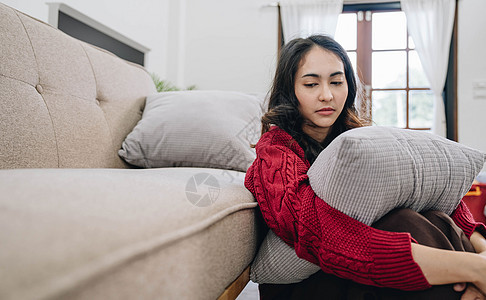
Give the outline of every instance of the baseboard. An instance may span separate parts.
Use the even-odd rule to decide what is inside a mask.
[[[249,281],[250,267],[247,267],[240,275],[239,277],[228,286],[218,299],[219,300],[232,300],[236,299],[241,292],[245,287]]]

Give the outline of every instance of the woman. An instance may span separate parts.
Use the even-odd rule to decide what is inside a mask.
[[[337,211],[316,196],[309,184],[306,172],[319,153],[340,133],[362,125],[354,106],[356,95],[356,82],[350,61],[342,47],[331,38],[324,36],[312,36],[306,39],[297,39],[288,43],[281,52],[270,96],[268,111],[262,119],[262,137],[256,146],[257,158],[247,172],[245,186],[255,195],[267,225],[281,238],[295,249],[298,256],[319,265],[323,271],[300,284],[280,287],[285,293],[275,292],[278,286],[260,286],[261,299],[273,295],[277,298],[287,295],[313,295],[313,289],[324,286],[329,287],[325,292],[333,293],[332,288],[339,297],[353,289],[365,289],[372,286],[392,289],[374,289],[371,293],[395,293],[396,289],[404,291],[426,290],[435,285],[456,284],[447,288],[453,296],[459,296],[455,293],[465,291],[462,299],[483,299],[486,292],[486,230],[483,224],[475,223],[464,203],[460,204],[443,227],[448,231],[457,225],[462,229],[476,251],[485,255],[433,248],[415,242],[437,246],[431,237],[417,239],[421,231],[427,231],[423,224],[412,232],[390,232],[404,230],[401,221],[393,225],[395,216],[413,221],[408,224],[415,224],[418,219],[429,222],[425,216],[409,211],[398,210],[385,217],[385,221],[377,225],[381,230],[367,226]],[[352,281],[358,284],[351,289],[342,287],[353,285]],[[301,291],[296,293],[287,289],[291,287]],[[407,292],[400,293],[406,296]]]

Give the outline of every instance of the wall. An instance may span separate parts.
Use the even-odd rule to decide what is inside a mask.
[[[180,86],[196,85],[200,89],[216,89],[263,93],[269,89],[276,58],[278,21],[276,8],[264,6],[270,2],[263,0],[246,0],[242,1],[230,0],[170,0],[171,11],[170,32],[179,32],[178,40],[174,43],[169,44],[169,57],[173,58],[169,65],[170,78]]]
[[[194,84],[200,89],[219,89],[263,93],[268,90],[275,64],[277,44],[277,9],[264,6],[272,1],[260,0],[155,0],[133,1],[91,0],[80,1],[72,0],[64,0],[67,4],[92,18],[150,48],[146,63],[149,71],[157,73],[162,77],[182,87]],[[459,142],[486,152],[486,101],[473,98],[473,82],[478,81],[486,81],[486,60],[484,56],[486,52],[486,19],[482,16],[486,8],[486,0],[459,0],[458,81],[458,130]],[[45,2],[34,0],[1,0],[4,3],[42,20],[47,21],[48,7]]]
[[[475,82],[486,82],[486,18],[483,17],[486,10],[486,1],[482,0],[460,0],[458,14],[458,88],[458,134],[459,142],[481,150],[486,152],[486,99],[474,97],[473,86]],[[482,170],[486,172],[486,165]]]
[[[158,74],[163,78],[167,76],[166,71],[167,58],[168,30],[168,0],[119,1],[107,0],[85,0],[81,1],[71,0],[63,0],[62,3],[66,4],[91,18],[141,44],[151,49],[145,59],[145,63],[148,70]],[[45,1],[31,0],[2,0],[3,3],[29,15],[48,23],[48,6]]]
[[[246,0],[242,1],[230,0],[154,0],[132,1],[94,0],[63,0],[62,2],[118,32],[151,49],[146,58],[146,68],[180,87],[196,85],[198,89],[211,89],[234,90],[253,93],[263,93],[268,90],[274,68],[277,48],[277,11],[275,7],[264,7],[270,2],[263,0]],[[47,22],[48,18],[48,6],[45,1],[31,0],[2,0],[3,3],[41,20]]]

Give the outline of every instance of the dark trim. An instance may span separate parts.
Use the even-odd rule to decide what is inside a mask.
[[[457,107],[458,109],[457,100],[457,78],[458,64],[457,60],[458,48],[458,5],[456,0],[456,5],[454,23],[451,41],[449,56],[447,75],[443,93],[444,103],[446,118],[446,137],[451,140],[458,142],[458,126]]]
[[[278,57],[280,57],[280,53],[285,43],[284,38],[283,32],[283,28],[281,14],[281,8],[280,4],[277,5],[278,17],[278,42],[277,49]]]
[[[145,55],[144,53],[117,39],[112,37],[89,25],[59,10],[58,15],[58,29],[71,36],[80,40],[107,50],[124,59],[135,63],[144,66],[144,61]]]
[[[344,4],[343,7],[343,12],[350,12],[367,11],[369,10],[378,11],[401,10],[400,2],[398,1],[395,1],[391,2],[378,3],[360,4]]]

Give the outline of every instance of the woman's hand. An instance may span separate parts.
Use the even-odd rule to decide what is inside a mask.
[[[458,283],[454,285],[454,290],[457,292],[461,292],[465,290],[464,294],[462,295],[461,300],[485,300],[486,296],[473,285],[471,284],[462,283]]]
[[[458,283],[454,285],[454,290],[457,292],[462,292],[464,291],[463,295],[461,296],[461,300],[486,300],[486,296],[478,289],[473,285],[472,284],[462,283]]]
[[[474,253],[454,251],[438,249],[416,244],[412,244],[412,254],[416,262],[420,267],[430,285],[436,285],[466,282],[470,282],[485,295],[486,293],[486,256],[480,255]],[[466,288],[467,296],[473,294],[473,289]]]
[[[471,235],[470,239],[471,243],[478,254],[486,257],[486,239],[483,235],[476,231]],[[481,299],[486,299],[486,291],[484,287],[481,288],[482,292],[482,297],[484,298],[478,298]],[[469,292],[469,286],[468,288],[464,295]],[[473,298],[462,298],[465,299],[475,299]],[[477,288],[473,286],[476,290],[477,292]],[[473,292],[470,293],[473,294]]]
[[[472,284],[462,283],[456,283],[454,286],[454,290],[457,292],[465,291],[460,300],[476,300],[474,299],[486,300],[486,295],[480,291],[477,287]],[[486,256],[486,240],[479,232],[474,232],[471,236],[470,240],[472,244],[476,251],[479,255]]]

